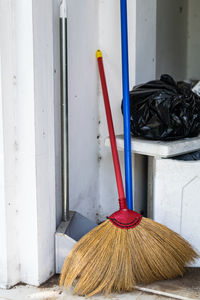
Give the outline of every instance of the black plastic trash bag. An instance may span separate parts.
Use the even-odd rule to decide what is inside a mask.
[[[133,136],[143,137],[156,140],[175,140],[187,137],[193,137],[198,135],[200,131],[200,98],[191,91],[189,84],[182,82],[176,83],[173,78],[168,75],[162,75],[160,80],[151,81],[145,84],[134,87],[130,94],[131,125],[131,132]]]
[[[199,151],[196,151],[189,153],[184,154],[171,158],[175,160],[190,161],[199,161],[200,159],[200,150],[197,150]]]

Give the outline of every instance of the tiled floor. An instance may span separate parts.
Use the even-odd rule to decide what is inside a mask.
[[[187,272],[184,278],[178,279],[171,281],[166,281],[146,286],[142,286],[138,287],[142,291],[138,290],[131,293],[118,295],[113,295],[109,296],[108,300],[124,300],[122,299],[131,300],[167,300],[174,299],[187,300],[200,299],[200,269],[192,269]],[[54,276],[53,278],[39,288],[34,287],[26,285],[19,285],[9,290],[0,290],[0,300],[44,300],[42,299],[51,300],[80,300],[85,298],[76,296],[72,296],[71,292],[64,292],[58,288],[58,276]],[[102,296],[96,296],[91,299],[96,300],[106,299]]]

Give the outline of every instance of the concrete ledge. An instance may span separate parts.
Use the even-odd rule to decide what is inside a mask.
[[[196,137],[183,139],[176,141],[165,142],[161,141],[153,141],[145,139],[139,138],[132,138],[131,140],[132,152],[138,154],[149,156],[153,156],[158,157],[167,158],[195,151],[200,149],[200,136]],[[117,142],[117,146],[119,151],[123,151],[124,149],[124,140],[123,135],[118,135],[116,136]],[[110,142],[109,138],[105,138],[105,145],[110,148]]]

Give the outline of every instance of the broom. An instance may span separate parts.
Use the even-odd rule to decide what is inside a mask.
[[[97,50],[97,57],[103,92],[109,132],[114,165],[119,196],[119,204],[120,210],[111,215],[108,220],[95,228],[83,237],[74,247],[66,259],[63,267],[60,279],[60,285],[68,288],[74,284],[74,289],[73,293],[90,297],[101,292],[107,295],[112,292],[132,291],[135,285],[139,283],[148,283],[159,280],[168,279],[183,275],[185,265],[197,257],[197,255],[190,245],[176,233],[164,226],[149,219],[143,217],[139,214],[127,208],[119,162],[111,113],[101,52]]]
[[[104,99],[109,131],[119,197],[119,204],[120,210],[111,215],[108,220],[95,228],[81,239],[74,247],[66,259],[61,273],[60,284],[68,288],[74,284],[74,294],[85,295],[89,297],[101,292],[107,295],[111,292],[131,291],[137,283],[148,283],[165,279],[171,279],[184,274],[184,266],[199,256],[196,253],[188,243],[177,234],[163,225],[143,217],[139,214],[127,208],[120,168],[111,113],[104,71],[101,51],[97,51],[97,57]],[[128,83],[127,44],[127,13],[126,0],[121,0],[122,45],[122,52],[124,83]],[[130,135],[126,129],[125,134],[125,148],[130,152],[126,156],[126,185],[128,189],[127,194],[129,202],[131,208],[131,190],[132,186],[130,185],[131,173],[130,167],[131,163]],[[124,105],[125,113],[127,113],[129,103],[129,99],[125,91],[126,100]],[[129,120],[124,118],[127,127]]]

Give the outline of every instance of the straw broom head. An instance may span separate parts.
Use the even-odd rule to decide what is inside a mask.
[[[125,292],[132,291],[137,283],[149,283],[160,280],[168,279],[172,279],[178,276],[183,276],[185,265],[194,260],[198,256],[189,244],[180,236],[165,226],[158,223],[150,219],[143,217],[135,228],[121,228],[113,224],[113,218],[103,223],[84,236],[74,247],[66,259],[63,268],[60,280],[60,285],[69,288],[72,284],[74,287],[74,294],[83,295],[89,297],[101,292],[107,295],[112,292]]]

